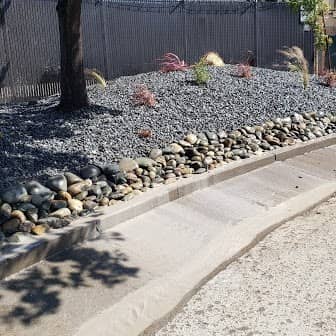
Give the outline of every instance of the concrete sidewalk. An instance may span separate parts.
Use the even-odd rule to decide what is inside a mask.
[[[159,315],[159,304],[163,310],[173,306],[178,295],[174,290],[188,291],[187,285],[192,285],[191,275],[189,284],[182,275],[187,273],[203,278],[218,258],[220,263],[221,254],[215,255],[217,246],[224,246],[233,255],[238,252],[237,247],[246,248],[259,233],[269,229],[267,224],[274,221],[274,225],[330,196],[335,190],[336,145],[282,162],[276,162],[268,166],[234,178],[159,207],[119,225],[103,234],[96,240],[87,242],[35,266],[1,282],[0,297],[0,335],[31,336],[42,332],[43,336],[97,335],[106,336],[137,335],[137,331],[150,325],[154,316]],[[204,276],[197,273],[198,268],[204,272]],[[185,288],[179,288],[181,282],[185,283]]]
[[[175,318],[156,334],[156,336],[272,336],[331,336],[336,335],[336,294],[335,290],[336,282],[336,265],[335,261],[336,247],[336,198],[332,198],[303,216],[298,217],[288,222],[272,233],[245,255],[234,262],[208,282],[188,303]]]

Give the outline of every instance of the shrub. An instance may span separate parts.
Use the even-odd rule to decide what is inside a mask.
[[[199,85],[202,85],[207,84],[210,78],[210,75],[207,67],[207,63],[204,56],[197,63],[193,65],[193,69],[195,78],[195,82]]]
[[[136,86],[135,91],[133,95],[133,98],[134,104],[139,106],[142,105],[150,107],[154,107],[156,104],[156,100],[154,94],[149,90],[145,84],[140,85]]]
[[[149,129],[142,129],[138,131],[138,136],[141,138],[148,138],[152,137],[152,131]]]
[[[188,69],[189,67],[187,63],[183,60],[179,60],[181,59],[176,55],[172,53],[166,53],[161,60],[160,66],[161,65],[160,71],[163,72],[180,71],[184,71]]]
[[[242,63],[237,66],[237,75],[238,77],[247,78],[251,78],[252,76],[252,71],[251,66],[247,63]]]
[[[221,67],[225,65],[223,60],[219,55],[218,53],[214,52],[208,52],[204,57],[208,65],[212,65],[217,67]]]
[[[285,65],[286,65],[289,71],[295,72],[299,73],[302,76],[303,86],[305,90],[308,86],[310,77],[309,74],[309,67],[308,62],[304,56],[303,52],[299,47],[295,46],[292,46],[294,47],[284,49],[279,51],[282,55],[286,57]]]
[[[105,89],[107,85],[107,84],[103,76],[95,69],[85,69],[84,73],[85,73],[86,76],[91,78],[95,80]]]
[[[325,72],[327,73],[323,74],[323,84],[332,88],[335,88],[336,86],[336,73],[335,71],[331,71],[329,72]]]

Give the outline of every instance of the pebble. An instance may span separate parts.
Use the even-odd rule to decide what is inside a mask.
[[[1,193],[0,197],[3,201],[7,203],[14,204],[24,200],[25,196],[29,195],[28,194],[26,188],[21,185],[17,185],[15,186],[10,188],[6,190]]]
[[[79,212],[83,210],[83,204],[80,200],[72,199],[68,201],[68,206],[71,211],[75,211]]]
[[[50,177],[47,181],[46,185],[52,190],[57,192],[62,191],[66,192],[67,190],[67,180],[65,176],[63,175],[57,175]]]

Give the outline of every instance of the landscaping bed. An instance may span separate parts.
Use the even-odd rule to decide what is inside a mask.
[[[336,117],[333,113],[336,100],[334,91],[313,79],[307,90],[303,90],[302,85],[296,74],[262,69],[253,69],[253,78],[237,78],[234,65],[222,68],[210,68],[211,78],[207,86],[195,86],[191,72],[152,73],[120,78],[110,83],[104,92],[96,86],[89,89],[92,102],[105,107],[94,106],[68,115],[56,111],[57,96],[35,103],[3,106],[0,113],[1,132],[0,149],[3,154],[0,159],[2,192],[0,196],[0,228],[4,235],[0,235],[0,239],[20,240],[18,231],[39,234],[68,225],[75,217],[88,215],[96,210],[98,206],[105,206],[128,200],[161,183],[172,183],[181,178],[206,172],[218,166],[311,139],[333,133],[336,129]],[[136,84],[145,84],[154,94],[157,104],[153,107],[135,106],[131,97]],[[20,185],[13,185],[17,181],[27,182]]]

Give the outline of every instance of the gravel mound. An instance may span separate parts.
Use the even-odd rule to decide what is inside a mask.
[[[229,130],[245,125],[254,125],[276,117],[284,117],[296,112],[334,112],[336,104],[336,91],[321,85],[313,78],[310,87],[305,91],[297,74],[264,69],[253,69],[254,75],[252,79],[237,78],[234,65],[222,68],[210,68],[212,78],[206,87],[199,87],[193,84],[191,71],[164,74],[157,72],[128,77],[122,77],[110,82],[105,91],[94,85],[88,91],[94,106],[71,114],[59,113],[55,108],[58,98],[54,96],[34,103],[0,106],[0,172],[1,176],[0,189],[8,186],[16,181],[23,181],[33,177],[43,181],[47,175],[53,175],[62,171],[75,171],[89,163],[103,164],[116,161],[123,157],[135,157],[147,154],[154,147],[162,147],[174,140],[182,138],[187,131],[198,131],[205,130],[216,131],[220,129]],[[134,106],[131,97],[136,84],[146,84],[155,95],[158,103],[154,108]],[[137,133],[143,129],[152,129],[152,138],[140,138]]]

